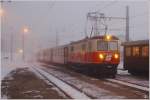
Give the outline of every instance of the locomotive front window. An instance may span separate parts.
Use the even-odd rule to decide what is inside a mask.
[[[110,41],[109,43],[108,41],[108,46],[109,50],[117,50],[118,48],[118,43],[115,41]]]
[[[97,50],[118,50],[118,42],[116,41],[97,41]]]
[[[100,50],[108,50],[108,42],[104,41],[97,41],[97,49]]]

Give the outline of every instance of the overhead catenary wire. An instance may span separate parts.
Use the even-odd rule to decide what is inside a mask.
[[[84,30],[85,34],[85,38],[86,37],[88,36],[87,32],[87,28],[88,24],[87,26],[88,22],[88,17],[86,17],[85,26]]]
[[[145,13],[141,13],[137,15],[135,15],[130,17],[130,20],[136,18],[143,16],[145,16],[146,13],[148,17],[148,12],[143,12]]]
[[[107,30],[116,31],[120,31],[118,30],[122,31],[120,30],[125,30],[125,27],[127,26],[121,26],[123,27],[118,27],[113,29],[109,29]],[[136,24],[136,26],[134,25],[130,25],[130,29],[134,29],[138,27],[140,27],[137,29],[142,29],[140,28],[142,24],[140,23],[141,24]],[[100,29],[103,30],[105,29]],[[144,22],[143,24],[145,24]]]
[[[146,20],[148,16],[148,12],[144,12],[144,13],[137,14],[133,16],[129,16],[130,22],[134,21],[135,19],[139,19],[139,17],[143,16],[144,17],[145,15]],[[100,12],[108,8],[109,6],[109,9],[111,5],[111,7],[115,4],[116,4],[117,1],[114,1],[110,3],[103,6],[101,9],[97,10],[97,12]],[[119,27],[114,29],[110,28],[110,30],[108,27],[108,31],[122,31],[123,29],[123,32],[126,28],[126,24],[125,27],[122,23],[123,28],[122,26],[121,28],[119,24]],[[142,29],[142,27],[140,28],[141,24],[139,25],[140,24],[136,25],[131,25],[133,24],[129,25],[130,30],[131,29],[134,29],[138,27],[140,27],[138,29]],[[124,19],[125,22],[127,19],[125,16],[124,18],[121,19]],[[105,29],[104,29],[100,29],[98,30],[105,31]],[[114,24],[111,25],[114,26]],[[111,19],[110,17],[109,19]]]
[[[104,6],[95,12],[100,12],[105,8],[109,7],[113,5],[117,2],[119,1],[115,0],[113,1],[108,4]]]

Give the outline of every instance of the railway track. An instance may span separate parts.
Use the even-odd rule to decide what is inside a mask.
[[[125,97],[124,96],[125,91],[128,90],[128,89],[130,90],[131,94],[135,92],[136,95],[137,90],[139,94],[137,95],[145,95],[141,97],[144,98],[148,98],[148,89],[143,89],[145,90],[135,87],[124,84],[121,84],[121,82],[115,82],[118,80],[114,79],[113,78],[113,82],[111,79],[106,80],[104,79],[105,80],[100,80],[96,78],[88,77],[94,84],[90,82],[91,83],[84,81],[86,80],[78,79],[78,77],[86,77],[88,76],[86,76],[79,73],[77,73],[76,72],[75,76],[74,76],[74,72],[68,71],[68,70],[61,67],[52,65],[51,67],[51,65],[47,65],[47,67],[37,66],[39,65],[33,65],[35,66],[39,69],[47,73],[48,74],[50,74],[56,78],[67,84],[71,87],[75,89],[81,93],[82,94],[83,94],[88,98],[93,98],[91,99],[99,98],[108,98],[107,96],[106,95],[112,96],[110,97],[109,98],[120,98],[121,97],[119,97],[115,96],[114,96],[110,93],[108,92],[110,91],[115,93],[116,92],[111,90],[114,89],[112,88],[117,89],[116,87],[112,87],[109,91],[109,89],[107,90],[106,88],[106,92],[104,92],[100,92],[101,90],[102,88],[102,91],[103,91],[103,88],[96,87],[101,84],[102,81],[103,82],[107,84],[105,85],[110,85],[110,87],[112,83],[112,86],[115,85],[120,88],[123,88],[119,90],[122,91],[124,91],[124,92],[121,98],[124,98],[126,98],[126,95]],[[67,91],[65,92],[61,89],[62,92],[64,92],[64,94],[69,95],[66,93],[68,93]],[[97,84],[95,84],[95,82],[100,82],[100,83],[100,84],[95,85]],[[69,96],[67,97],[74,98],[75,98],[75,97]],[[49,75],[44,75],[42,76],[46,77]],[[79,85],[75,84],[77,83],[81,85]],[[95,87],[97,88],[93,88],[93,86]],[[83,85],[86,84],[87,86]],[[76,97],[78,98],[80,98],[81,97]],[[76,74],[78,75],[76,77]],[[93,81],[96,80],[98,81]],[[132,93],[131,91],[132,91],[133,91]],[[129,92],[128,94],[130,94]],[[129,98],[128,96],[127,99],[128,98]],[[59,89],[59,86],[58,87]],[[105,91],[105,88],[104,90]]]
[[[133,88],[147,92],[149,92],[149,88],[147,87],[142,86],[128,82],[123,81],[116,79],[105,79],[108,81],[119,84]]]
[[[120,80],[116,78],[117,79],[104,79],[107,81],[115,83],[129,87],[133,88],[147,92],[149,92],[149,87],[143,86],[139,84],[130,82],[125,80]],[[61,70],[61,67],[56,66],[52,65],[46,65],[52,68],[57,70]],[[122,76],[122,78],[123,78],[123,77]]]
[[[83,91],[74,86],[70,84],[55,76],[50,73],[49,73],[46,71],[39,68],[32,67],[34,70],[35,71],[48,81],[50,82],[59,89],[60,89],[60,91],[64,93],[67,97],[74,99],[82,99],[80,98],[87,99],[91,99],[92,98],[93,100],[94,97],[88,95],[88,94],[81,92]]]
[[[135,76],[127,72],[129,71],[125,70],[121,70],[121,72],[119,68],[118,71],[118,72],[115,79],[118,80],[123,81],[124,83],[124,81],[128,83],[135,84],[139,86],[145,87],[149,88],[149,81],[148,77],[144,76],[140,76],[139,74],[139,76]]]

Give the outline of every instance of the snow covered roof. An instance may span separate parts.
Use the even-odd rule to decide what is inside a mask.
[[[125,46],[138,45],[148,45],[149,44],[149,40],[137,40],[139,41],[135,41],[123,42],[122,45]]]

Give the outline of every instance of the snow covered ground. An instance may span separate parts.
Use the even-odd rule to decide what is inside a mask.
[[[1,82],[1,98],[4,99],[66,99],[69,98],[54,85],[49,81],[46,82],[41,79],[40,79],[39,75],[38,78],[30,69],[30,67],[26,67],[28,68],[20,68],[13,71],[8,74],[7,75]]]
[[[14,70],[18,68],[30,67],[27,65],[30,65],[26,62],[23,62],[22,59],[22,54],[18,53],[13,53],[13,57],[12,55],[13,59],[12,61],[10,60],[11,56],[10,58],[10,53],[6,53],[2,52],[1,55],[1,69],[0,73],[1,77],[1,80],[9,73],[13,70]],[[33,55],[28,56],[30,55],[26,55],[26,60],[31,58],[32,57],[29,57]]]
[[[50,72],[51,73],[55,73],[55,75],[60,77],[64,79],[63,80],[68,82],[69,83],[73,85],[75,85],[79,88],[82,89],[83,92],[87,92],[86,93],[91,95],[91,93],[93,97],[100,98],[125,98],[122,94],[121,96],[119,95],[115,95],[109,91],[104,89],[99,88],[92,85],[79,80],[73,77],[71,77],[64,73],[59,72],[55,70],[49,70],[46,68],[41,68],[43,69],[44,69]],[[13,70],[17,69],[18,68],[22,68],[34,66],[33,64],[25,63],[20,60],[22,59],[16,59],[12,62],[9,61],[11,60],[6,59],[2,59],[1,62],[1,80]],[[131,82],[131,80],[134,81],[133,83],[135,83],[135,81],[137,81],[137,79],[133,80],[135,78],[132,78],[132,77],[127,71],[123,70],[123,63],[121,62],[118,67],[118,75],[124,76],[122,77],[121,78],[123,81],[128,80]],[[144,80],[140,81],[136,82],[137,83],[139,82],[147,86],[148,82],[149,83],[148,81],[142,81]],[[40,68],[42,67],[38,65],[35,66]],[[121,88],[118,86],[113,86],[111,87],[116,87]],[[130,79],[129,77],[130,75],[131,77]],[[126,75],[127,77],[125,77]],[[120,77],[118,78],[120,79]],[[108,85],[107,83],[106,85]]]
[[[123,69],[123,62],[121,60],[118,66],[118,69]]]
[[[99,88],[96,86],[83,81],[77,79],[77,78],[70,76],[66,73],[61,72],[56,70],[44,68],[40,66],[36,65],[36,68],[40,68],[44,70],[46,70],[50,73],[56,75],[56,77],[59,77],[64,81],[74,86],[83,91],[83,93],[85,93],[95,98],[118,98],[122,99],[120,98],[125,98],[124,96],[120,96],[112,94],[110,91],[103,89]],[[61,82],[57,82],[59,86],[60,86],[65,89],[67,88],[64,86],[62,86]],[[69,91],[70,95],[72,93],[76,93],[72,91],[74,90],[72,89],[70,89]],[[52,77],[48,75],[45,75],[51,79]],[[41,73],[45,73],[44,71]],[[79,94],[78,97],[80,96]]]
[[[118,64],[118,67],[116,79],[127,82],[135,84],[142,86],[149,87],[149,82],[148,78],[137,76],[131,75],[133,74],[128,73],[128,70],[124,70],[123,67],[123,62],[120,62],[119,66]]]
[[[4,58],[1,62],[1,80],[8,74],[13,70],[17,69],[18,68],[28,67],[28,65],[21,61],[16,61],[10,62],[9,60],[5,59]]]
[[[52,82],[54,83],[60,88],[64,91],[70,96],[75,99],[77,99],[84,98],[89,99],[88,96],[87,96],[83,93],[82,93],[74,88],[70,86],[62,81],[53,76],[54,75],[49,74],[46,72],[40,69],[35,67],[33,67],[37,69],[35,70],[37,70],[45,76]]]
[[[58,70],[53,69],[53,67],[52,65],[52,69],[45,68],[41,68],[42,69],[48,71],[50,73],[51,73],[60,78],[66,82],[80,89],[87,94],[93,96],[91,97],[100,98],[121,98],[119,99],[124,98],[126,98],[126,96],[118,94],[119,95],[114,95],[111,93],[112,91],[115,92],[115,90],[113,90],[114,88],[117,89],[115,88],[120,89],[125,89],[120,85],[116,85],[116,83],[112,84],[113,83],[109,84],[106,84],[109,82],[104,82],[104,84],[100,83],[101,80],[97,80],[99,81],[98,86],[94,85],[95,84],[90,84],[90,82],[81,81],[81,80],[79,79],[83,76],[78,76],[81,77],[78,79],[77,77],[73,77],[73,76],[69,74],[68,76],[68,74]],[[111,91],[108,89],[103,88],[99,88],[99,86],[101,87],[100,84],[104,86],[107,85],[111,88],[110,89],[112,88],[112,90]],[[136,91],[134,90],[134,88],[133,91],[131,90],[129,94],[133,94],[131,93]],[[37,65],[36,67],[40,68],[40,67],[40,66]],[[127,92],[123,93],[126,94],[126,93]]]
[[[117,70],[118,68],[117,73],[117,74],[122,75],[130,75],[130,73],[128,73],[128,70],[124,70],[123,66],[123,62],[121,61],[119,64]]]

